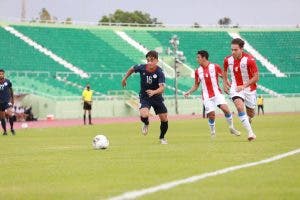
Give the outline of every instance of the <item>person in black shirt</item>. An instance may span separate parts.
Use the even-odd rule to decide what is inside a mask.
[[[159,117],[161,122],[160,129],[160,135],[159,139],[161,144],[167,144],[167,140],[165,139],[165,135],[168,129],[168,118],[167,109],[164,103],[164,100],[162,95],[164,91],[165,83],[165,76],[161,68],[157,66],[158,60],[158,53],[155,51],[150,51],[146,54],[147,64],[136,65],[130,68],[129,69],[126,74],[122,80],[122,86],[125,87],[127,83],[127,78],[133,73],[140,73],[140,88],[141,86],[139,97],[140,95],[140,117],[143,124],[142,129],[142,133],[146,136],[148,132],[149,120],[149,111],[152,106],[154,110]]]
[[[12,86],[12,84],[9,80],[5,78],[5,71],[2,69],[0,69],[0,115],[1,123],[3,130],[4,130],[3,135],[7,135],[6,127],[6,123],[5,118],[6,120],[6,113],[8,116],[12,134],[15,135],[15,131],[13,127],[14,121],[13,113],[14,97]]]

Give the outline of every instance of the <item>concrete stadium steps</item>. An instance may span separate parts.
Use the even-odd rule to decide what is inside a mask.
[[[149,33],[148,31],[144,30],[126,30],[125,32],[131,37],[137,41],[141,44],[148,49],[152,49],[153,50],[159,47],[163,47],[163,46],[159,40],[158,40]]]
[[[197,51],[202,49],[207,50],[210,54],[210,60],[215,63],[222,65],[224,57],[230,53],[229,48],[230,40],[231,40],[227,33],[223,31],[215,32],[202,32],[190,31],[192,32],[186,31],[147,31],[151,36],[157,39],[163,45],[164,49],[170,46],[169,42],[170,38],[174,35],[178,36],[180,41],[179,50],[183,51],[187,59],[186,63],[190,66],[197,67],[198,65],[196,61],[196,57]]]
[[[241,31],[239,34],[249,41],[253,47],[254,47],[269,60],[278,67],[281,71],[286,72],[299,72],[300,60],[300,31],[281,31],[271,32],[273,31],[267,32],[247,32]]]
[[[42,27],[12,26],[17,30],[46,47],[69,62],[79,67],[83,70],[87,72],[103,72],[107,71],[114,72],[118,72],[122,66],[130,66],[134,64],[134,61],[133,61],[104,41],[100,38],[96,36],[86,29],[58,28]]]
[[[298,73],[298,75],[290,77],[285,77],[279,78],[271,75],[266,77],[262,76],[260,79],[260,83],[265,86],[279,93],[300,93],[300,88],[298,83],[300,82],[299,65],[300,67],[300,31],[280,31],[272,32],[274,31],[262,32],[245,32],[243,31],[239,33],[251,43],[253,47],[279,68],[282,72],[291,73]]]
[[[93,34],[98,37],[102,40],[121,53],[125,56],[129,58],[134,63],[139,63],[143,61],[141,60],[145,60],[145,55],[137,50],[125,41],[118,36],[115,32],[115,31],[107,29],[108,30],[94,29],[90,29],[89,31]],[[130,66],[126,66],[125,67],[126,63],[124,63],[124,66],[120,66],[121,70],[123,68],[127,68]]]
[[[111,90],[122,90],[121,83],[122,76],[130,66],[142,62],[144,55],[117,35],[114,28],[92,28],[84,27],[80,28],[66,27],[29,26],[13,25],[12,27],[61,57],[67,61],[77,66],[91,75],[87,78],[82,78],[76,74],[72,75],[72,72],[0,27],[0,55],[1,65],[5,70],[20,71],[30,71],[37,72],[41,71],[50,73],[52,78],[40,79],[36,77],[31,78],[39,85],[42,83],[57,90],[64,89],[60,92],[56,92],[49,89],[49,95],[60,95],[64,93],[70,95],[81,95],[81,91],[80,84],[83,88],[88,82],[99,94],[106,94]],[[154,49],[157,47],[163,47],[163,51],[170,46],[169,41],[173,35],[177,35],[180,39],[180,44],[179,49],[182,50],[187,58],[187,64],[196,68],[198,65],[196,61],[196,54],[197,50],[202,49],[208,50],[210,54],[210,60],[215,63],[222,65],[224,57],[230,54],[230,44],[231,38],[225,30],[216,31],[198,30],[185,31],[139,29],[134,30],[124,29],[127,34],[148,49]],[[298,67],[300,63],[299,51],[300,31],[242,31],[241,34],[252,46],[278,66],[278,68],[284,72],[299,72]],[[300,93],[298,85],[300,81],[300,75],[290,77],[278,78],[273,75],[262,75],[258,83],[276,92],[283,93]],[[193,79],[189,77],[178,77],[178,86],[181,91],[185,91],[193,85]],[[139,76],[136,74],[129,78],[127,89],[139,92]],[[170,87],[166,88],[166,95],[174,95],[174,79],[167,78],[166,81]],[[71,75],[61,77],[75,84],[68,84],[60,80],[54,78],[58,72],[70,72]],[[265,67],[263,67],[258,63],[261,73],[268,73]],[[258,89],[258,93],[264,94],[264,91]],[[41,92],[45,91],[41,87]],[[164,51],[162,55],[166,55]]]
[[[0,26],[0,53],[1,67],[6,70],[33,71],[70,71],[48,57],[38,51],[13,35],[8,32]]]
[[[264,77],[260,78],[259,84],[261,84],[266,87],[278,93],[283,94],[287,94],[300,93],[300,84],[299,86],[300,80],[300,76],[296,77]]]
[[[53,77],[48,77],[28,76],[19,76],[9,75],[9,79],[11,80],[13,84],[13,88],[15,88],[17,92],[19,87],[20,89],[25,88],[26,88],[34,93],[43,96],[76,96],[80,95],[78,90],[72,89],[72,87],[70,87],[58,81]]]

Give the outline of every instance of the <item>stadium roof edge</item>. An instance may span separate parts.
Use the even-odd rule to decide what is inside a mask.
[[[236,32],[241,31],[254,31],[252,32],[259,31],[300,31],[300,28],[292,27],[293,26],[282,27],[278,26],[278,27],[273,26],[275,27],[265,26],[267,27],[259,26],[251,26],[236,28],[229,27],[229,28],[224,27],[212,26],[207,26],[199,28],[195,28],[186,26],[182,26],[178,25],[179,26],[166,27],[162,26],[156,27],[152,27],[130,26],[121,26],[123,25],[115,26],[110,26],[108,25],[104,26],[92,25],[70,24],[63,24],[53,23],[55,24],[47,23],[41,23],[19,22],[14,22],[0,21],[0,26],[16,25],[21,26],[43,27],[66,28],[90,29],[95,29],[122,30],[148,30],[171,31],[224,31]]]

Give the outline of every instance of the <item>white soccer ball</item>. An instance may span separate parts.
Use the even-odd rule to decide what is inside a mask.
[[[97,149],[104,149],[108,148],[109,144],[109,141],[106,136],[102,135],[96,135],[93,140],[93,144],[92,142],[94,148]]]
[[[21,128],[24,128],[22,129],[28,128],[28,124],[24,122],[24,123],[21,124]]]

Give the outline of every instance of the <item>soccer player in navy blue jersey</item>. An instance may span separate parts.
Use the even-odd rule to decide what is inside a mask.
[[[6,120],[6,113],[9,117],[9,121],[11,128],[11,132],[14,136],[15,135],[15,131],[13,128],[14,119],[13,116],[13,112],[14,96],[12,87],[12,83],[7,79],[5,77],[5,71],[2,69],[0,69],[0,112],[1,124],[4,131],[3,135],[7,135],[6,127],[6,123],[5,118]]]
[[[165,76],[161,68],[157,66],[158,60],[158,53],[155,51],[150,51],[146,54],[147,64],[136,65],[130,68],[129,69],[126,74],[122,80],[122,86],[125,87],[127,83],[127,78],[133,73],[140,73],[140,88],[141,86],[139,97],[140,95],[140,117],[143,124],[142,129],[142,133],[146,136],[148,132],[149,120],[149,111],[152,106],[154,110],[159,117],[161,122],[160,129],[160,135],[159,139],[161,144],[167,144],[167,140],[165,139],[165,135],[168,129],[168,118],[167,109],[164,103],[164,100],[162,95],[164,91],[165,83]]]

